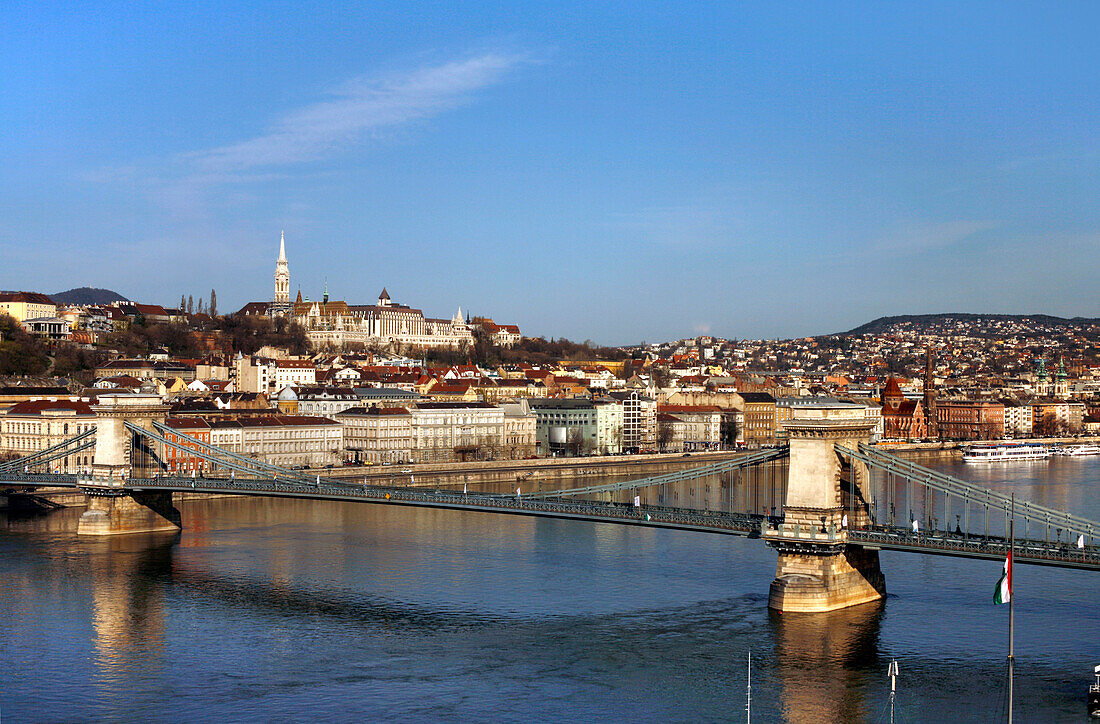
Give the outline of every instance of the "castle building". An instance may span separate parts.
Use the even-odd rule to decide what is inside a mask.
[[[312,347],[341,349],[350,344],[377,345],[415,349],[434,347],[462,348],[473,344],[473,334],[463,318],[461,307],[451,319],[426,318],[421,310],[395,303],[390,298],[387,291],[383,288],[376,305],[350,305],[342,301],[304,302],[300,300],[294,304],[291,313],[304,328]]]
[[[395,303],[384,287],[374,305],[350,305],[344,301],[329,301],[327,285],[321,302],[303,300],[300,290],[295,301],[291,302],[289,297],[290,279],[285,249],[285,236],[281,235],[279,252],[274,277],[274,296],[272,302],[251,302],[240,310],[240,314],[261,314],[271,316],[291,316],[305,329],[308,340],[314,348],[339,349],[360,345],[410,350],[437,347],[463,348],[474,343],[473,331],[464,319],[460,308],[451,319],[427,318],[421,310]]]

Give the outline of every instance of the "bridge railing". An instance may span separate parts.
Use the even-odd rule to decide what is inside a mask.
[[[0,472],[0,485],[39,487],[77,487],[78,474],[30,473],[24,473],[20,471],[11,471],[7,472]]]
[[[1001,560],[1007,555],[1010,545],[1008,540],[1000,536],[982,537],[967,537],[947,531],[914,532],[910,529],[877,526],[871,529],[854,529],[847,532],[849,542],[897,550],[906,550],[950,553],[971,557]],[[1058,543],[1025,538],[1015,540],[1012,546],[1016,562],[1037,562],[1050,561],[1071,564],[1077,567],[1100,568],[1100,546],[1087,545],[1082,548],[1070,542]]]

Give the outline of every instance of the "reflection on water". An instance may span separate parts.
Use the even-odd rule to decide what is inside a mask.
[[[124,699],[134,680],[162,675],[165,643],[164,593],[156,581],[171,570],[171,550],[179,534],[155,535],[141,534],[94,541],[86,545],[93,549],[88,552],[86,574],[90,575],[92,588],[92,627],[94,644],[97,652],[95,684],[105,699],[114,700]]]
[[[996,718],[1004,655],[1004,611],[988,603],[1000,564],[896,553],[882,554],[890,597],[886,602],[822,615],[775,615],[765,608],[776,556],[757,541],[614,525],[366,505],[229,498],[182,503],[185,528],[181,535],[83,539],[73,535],[79,510],[0,518],[0,601],[7,623],[0,627],[0,659],[7,663],[2,713],[15,721],[366,720],[580,720],[697,721],[740,720],[744,714],[747,653],[752,650],[754,721],[882,721],[888,695],[886,664],[895,657],[901,662],[898,721],[981,721]],[[1077,721],[1100,635],[1096,574],[1021,566],[1018,575],[1019,720]],[[1098,470],[1078,465],[1053,467],[1055,476],[1003,477],[986,470],[985,483],[1044,495],[1055,491],[1072,508],[1098,518],[1094,482]],[[736,479],[667,492],[715,506],[751,488]]]
[[[783,716],[790,722],[865,721],[868,715],[868,703],[860,685],[862,678],[868,674],[874,675],[881,667],[878,634],[884,603],[877,602],[822,614],[779,614],[772,611],[770,621],[776,648],[776,661],[781,684],[781,703]]]

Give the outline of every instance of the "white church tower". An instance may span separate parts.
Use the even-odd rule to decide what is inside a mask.
[[[285,306],[290,304],[289,295],[289,283],[290,279],[289,275],[288,264],[285,253],[285,233],[281,233],[279,256],[276,264],[276,268],[274,276],[274,305],[279,306]]]

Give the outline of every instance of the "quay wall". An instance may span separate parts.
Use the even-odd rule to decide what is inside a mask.
[[[1003,439],[954,441],[916,442],[892,442],[888,441],[876,443],[874,447],[889,452],[935,452],[940,451],[959,452],[962,448],[974,445],[1020,443],[1039,443],[1051,445],[1059,445],[1100,444],[1100,436],[1083,436],[1071,438],[1064,437],[1046,438],[1023,438],[1007,440]]]
[[[455,487],[465,483],[475,487],[518,483],[522,489],[541,484],[546,488],[579,487],[591,484],[602,478],[640,478],[704,465],[745,455],[741,450],[685,454],[602,456],[575,458],[544,458],[528,460],[510,460],[455,463],[427,463],[404,465],[349,467],[307,471],[309,475],[318,474],[344,480],[380,485],[408,485],[432,487]]]

